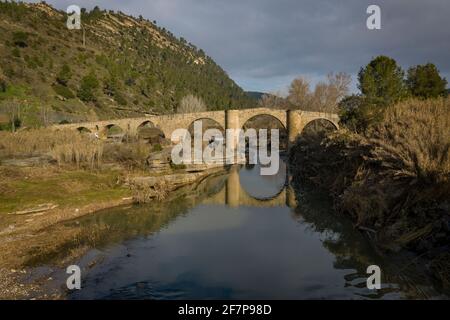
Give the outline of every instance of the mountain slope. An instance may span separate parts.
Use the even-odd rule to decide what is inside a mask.
[[[246,94],[250,97],[257,100],[259,100],[267,93],[262,92],[252,91],[246,91]]]
[[[250,107],[256,103],[239,88],[216,63],[202,51],[182,38],[178,39],[172,33],[141,17],[133,18],[120,12],[104,11],[96,8],[89,12],[83,12],[81,19],[85,32],[85,44],[82,30],[68,30],[66,26],[67,15],[44,3],[28,4],[0,2],[0,114],[3,102],[13,98],[20,101],[20,120],[28,126],[64,121],[73,121],[138,116],[150,113],[175,113],[181,98],[189,93],[203,98],[209,110]]]

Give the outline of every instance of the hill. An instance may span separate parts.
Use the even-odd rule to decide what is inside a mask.
[[[18,121],[28,126],[36,126],[49,123],[137,116],[175,112],[182,97],[191,93],[202,98],[210,110],[250,107],[254,106],[255,100],[248,97],[242,89],[202,50],[182,38],[177,38],[169,31],[141,17],[135,18],[119,12],[101,10],[97,7],[89,12],[82,10],[81,20],[85,34],[83,42],[83,30],[69,30],[66,26],[67,15],[44,3],[32,4],[0,2],[0,114],[11,112],[11,100],[15,100]]]
[[[250,97],[257,100],[259,100],[267,93],[262,92],[252,91],[246,91],[246,94]]]

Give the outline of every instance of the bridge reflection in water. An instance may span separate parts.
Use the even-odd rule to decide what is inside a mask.
[[[39,243],[39,251],[32,246],[23,256],[31,257],[25,265],[40,267],[49,265],[62,266],[78,252],[84,252],[74,262],[83,269],[83,289],[69,293],[68,299],[153,299],[341,299],[423,297],[430,283],[418,279],[415,273],[397,272],[398,268],[379,255],[350,221],[334,213],[330,203],[326,201],[326,194],[304,192],[297,204],[289,182],[289,175],[283,163],[277,176],[260,176],[257,166],[234,166],[225,174],[214,175],[194,185],[174,191],[169,200],[143,205],[113,208],[45,229],[34,236],[34,242]],[[367,266],[377,264],[383,271],[383,288],[374,292],[366,288]],[[56,271],[47,276],[65,284],[67,276],[65,268],[51,268]],[[48,241],[48,248],[43,247],[44,241]],[[432,297],[434,293],[430,291],[427,295]]]
[[[285,178],[284,182],[279,191],[275,195],[260,197],[256,197],[252,195],[243,187],[241,183],[240,166],[236,165],[231,167],[225,184],[220,191],[203,200],[202,204],[226,205],[233,208],[236,208],[240,206],[263,207],[282,207],[287,206],[293,209],[297,207],[295,192],[289,184],[289,174],[286,166],[283,166],[279,169],[285,172],[280,172]]]

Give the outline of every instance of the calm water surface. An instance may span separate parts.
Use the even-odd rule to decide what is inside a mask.
[[[258,167],[233,168],[226,174],[207,179],[184,194],[175,194],[167,202],[112,209],[58,226],[60,232],[75,231],[75,238],[65,243],[66,252],[78,248],[88,248],[77,262],[82,268],[82,290],[67,294],[70,299],[297,299],[374,299],[423,298],[437,295],[428,282],[416,274],[407,275],[394,263],[384,261],[348,221],[334,214],[326,196],[309,192],[296,197],[288,182],[289,178],[284,163],[279,174],[271,177],[260,176]],[[379,265],[383,270],[382,289],[373,291],[366,288],[366,268],[373,263]],[[64,257],[47,257],[47,264],[56,263]]]

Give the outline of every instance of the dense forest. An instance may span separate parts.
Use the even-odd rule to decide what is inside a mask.
[[[121,12],[105,11],[96,7],[90,11],[82,9],[81,20],[82,30],[69,30],[66,25],[67,14],[53,8],[45,3],[33,4],[0,1],[0,118],[6,118],[13,113],[18,126],[40,126],[52,123],[70,122],[85,120],[137,116],[176,112],[182,98],[189,94],[197,96],[203,100],[209,110],[251,107],[255,105],[256,100],[250,97],[202,50],[182,38],[178,38],[164,28],[157,26],[156,21],[148,21],[142,17],[134,18]]]

